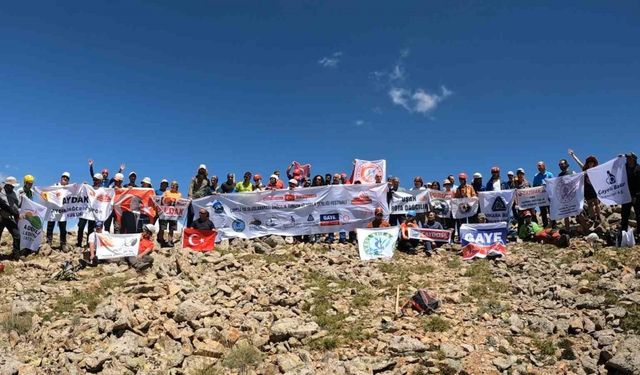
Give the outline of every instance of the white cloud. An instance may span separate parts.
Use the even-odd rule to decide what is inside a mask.
[[[393,103],[401,106],[411,113],[415,112],[423,114],[426,114],[436,109],[437,106],[446,98],[452,94],[452,92],[442,85],[441,89],[441,93],[430,93],[422,89],[417,89],[412,93],[409,89],[392,87],[389,92],[389,95]]]
[[[356,120],[355,123],[356,126],[363,126],[365,123],[365,121],[363,120]]]
[[[340,61],[340,57],[342,56],[342,52],[335,52],[328,57],[324,57],[319,60],[318,59],[318,64],[326,68],[336,68],[338,65]]]

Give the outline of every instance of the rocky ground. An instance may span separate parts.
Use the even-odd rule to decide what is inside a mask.
[[[236,374],[585,374],[611,373],[640,374],[640,247],[625,250],[592,246],[578,239],[567,250],[539,244],[511,244],[505,260],[462,262],[458,245],[451,245],[432,256],[397,254],[392,261],[360,262],[355,245],[290,244],[278,236],[262,240],[223,242],[215,252],[204,254],[175,249],[163,249],[154,254],[155,264],[144,273],[137,273],[124,264],[111,263],[77,271],[77,280],[53,280],[63,261],[79,259],[80,248],[64,253],[45,246],[40,254],[17,261],[4,261],[6,268],[0,275],[0,374]],[[418,287],[434,292],[443,303],[437,314],[421,317],[409,311],[401,317],[395,315],[395,295],[399,286],[402,304]],[[5,233],[0,250],[8,254],[10,242]]]

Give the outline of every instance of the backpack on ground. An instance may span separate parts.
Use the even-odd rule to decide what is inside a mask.
[[[402,307],[403,312],[407,307],[411,307],[419,313],[422,314],[429,314],[434,312],[438,309],[440,305],[440,301],[432,296],[427,290],[423,289],[418,289],[415,293]]]

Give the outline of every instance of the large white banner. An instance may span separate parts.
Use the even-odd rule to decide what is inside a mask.
[[[95,221],[105,221],[112,212],[113,202],[115,194],[115,190],[112,188],[105,188],[101,187],[95,190],[91,185],[84,184],[82,189],[84,190],[79,196],[87,195],[88,199],[88,204],[87,209],[81,217],[84,219]]]
[[[168,199],[162,196],[155,196],[154,201],[157,206],[157,210],[159,214],[159,219],[164,220],[171,220],[175,221],[179,220],[186,214],[189,204],[191,200],[187,198],[173,199]]]
[[[474,216],[478,211],[479,205],[479,201],[477,197],[472,197],[468,198],[451,198],[451,207],[452,217],[455,219],[462,219]]]
[[[20,232],[20,245],[21,249],[28,249],[32,251],[37,251],[41,243],[44,231],[45,219],[47,209],[46,207],[34,202],[25,196],[22,201],[19,218],[18,225]]]
[[[361,260],[368,260],[380,258],[392,258],[398,237],[399,232],[398,227],[390,227],[386,228],[376,228],[370,229],[357,228],[357,237],[359,249],[359,252]]]
[[[537,187],[521,189],[517,189],[515,193],[516,195],[516,203],[519,210],[531,209],[542,206],[549,206],[549,200],[547,192],[545,186],[539,186]]]
[[[550,202],[550,219],[556,220],[580,214],[583,210],[584,202],[584,173],[579,173],[555,178],[547,179],[546,184]]]
[[[628,203],[632,200],[628,185],[627,175],[625,165],[626,160],[622,155],[596,167],[586,170],[589,180],[594,188],[601,203],[608,205],[615,205]]]
[[[508,221],[514,201],[514,190],[503,190],[499,191],[494,191],[480,192],[478,193],[480,208],[481,212],[486,216],[488,222],[495,222]]]
[[[362,184],[375,184],[375,175],[380,174],[384,178],[386,175],[386,160],[380,160],[370,161],[358,159],[355,159],[356,163],[355,162],[353,182],[360,180]]]
[[[219,235],[224,238],[236,237],[243,238],[252,238],[269,235],[282,235],[287,236],[337,232],[341,230],[350,231],[365,227],[374,217],[375,207],[381,207],[385,215],[389,214],[386,198],[387,184],[368,185],[360,184],[337,185],[248,193],[212,195],[192,201],[195,214],[201,208],[207,209]]]
[[[444,218],[451,218],[451,200],[453,197],[453,191],[449,192],[433,190],[428,189],[428,198],[430,209],[434,211],[439,217]]]
[[[131,234],[113,234],[106,232],[96,233],[97,239],[96,255],[98,259],[109,259],[133,256],[137,256],[139,248],[141,233]]]
[[[87,210],[88,204],[88,198],[86,194],[80,196],[82,184],[71,184],[64,186],[57,185],[46,187],[35,187],[34,189],[39,195],[44,205],[48,208],[47,217],[47,221],[65,221],[69,218],[76,218],[81,216]]]
[[[428,211],[429,207],[428,203],[429,199],[429,190],[425,189],[426,190],[420,190],[399,192],[397,191],[393,192],[391,201],[389,204],[390,214],[405,214],[410,210],[414,210],[418,213],[423,213]]]

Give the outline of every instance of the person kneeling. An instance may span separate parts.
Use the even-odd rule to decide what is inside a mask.
[[[153,259],[150,254],[155,248],[155,244],[153,240],[153,235],[155,231],[155,227],[151,224],[145,224],[143,227],[143,231],[141,235],[138,255],[126,258],[127,262],[130,266],[134,268],[138,271],[141,271],[152,266],[153,262]]]

